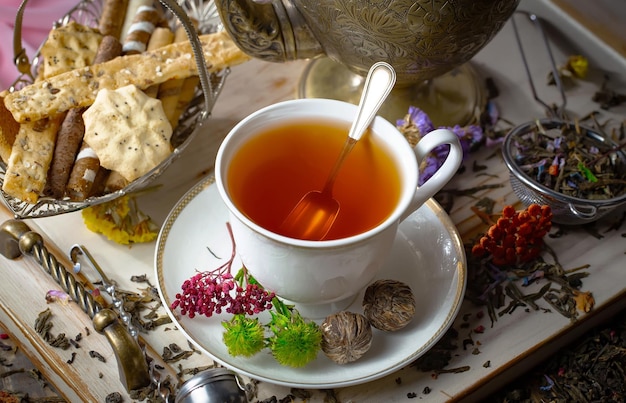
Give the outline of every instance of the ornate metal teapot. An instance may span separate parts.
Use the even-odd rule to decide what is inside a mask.
[[[324,54],[359,74],[365,75],[372,64],[381,60],[392,64],[396,71],[398,85],[409,85],[437,77],[468,61],[494,37],[517,7],[519,0],[214,0],[225,27],[244,52],[253,57],[276,62],[309,58]]]

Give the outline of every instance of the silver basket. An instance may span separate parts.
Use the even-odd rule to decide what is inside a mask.
[[[525,173],[516,162],[517,151],[516,144],[519,139],[537,129],[537,123],[532,122],[519,126],[507,134],[504,141],[502,151],[504,161],[510,173],[510,180],[512,188],[519,199],[526,205],[537,204],[550,206],[553,213],[553,221],[560,224],[573,225],[589,223],[597,220],[621,206],[626,204],[626,191],[617,197],[596,200],[577,198],[557,192],[539,183]],[[579,129],[586,140],[593,143],[615,149],[616,163],[622,170],[626,170],[626,155],[616,143],[593,130],[579,125]],[[537,122],[545,130],[565,128],[575,130],[574,124],[551,119],[542,119]]]
[[[180,155],[197,133],[208,118],[229,72],[225,70],[218,73],[208,74],[200,42],[190,19],[191,16],[199,22],[197,31],[204,34],[218,31],[222,28],[217,10],[212,1],[194,0],[177,1],[173,0],[159,0],[165,8],[170,21],[179,20],[187,32],[198,68],[201,87],[188,107],[181,117],[178,125],[171,136],[174,149],[171,155],[150,171],[120,190],[99,196],[90,197],[82,201],[72,201],[68,199],[59,199],[43,196],[34,204],[17,199],[1,191],[3,201],[17,218],[39,218],[77,211],[90,206],[110,201],[122,196],[145,188],[167,169]],[[17,13],[14,37],[15,62],[20,73],[10,90],[16,90],[33,82],[36,70],[40,61],[37,52],[31,64],[21,46],[21,24],[27,0],[23,0]],[[72,21],[91,27],[97,26],[104,0],[82,0],[66,14],[55,23],[55,27],[65,25]],[[0,187],[3,185],[7,168],[5,162],[0,162]]]
[[[506,135],[502,148],[504,161],[510,173],[510,182],[513,190],[522,203],[528,206],[533,203],[550,206],[553,214],[553,221],[560,224],[573,225],[589,223],[597,220],[618,208],[626,203],[626,191],[615,197],[604,199],[585,199],[571,196],[558,192],[539,183],[522,171],[516,160],[517,154],[516,143],[522,138],[538,130],[566,129],[579,132],[584,140],[606,148],[614,149],[615,165],[624,172],[626,168],[626,155],[619,145],[597,131],[577,124],[569,120],[565,111],[567,101],[563,85],[559,76],[549,43],[543,28],[541,20],[537,15],[519,11],[515,14],[526,16],[533,23],[540,34],[550,61],[555,84],[560,94],[562,104],[554,109],[538,96],[530,71],[528,62],[516,23],[515,16],[511,18],[516,40],[534,99],[545,108],[550,117],[525,123],[514,128]]]

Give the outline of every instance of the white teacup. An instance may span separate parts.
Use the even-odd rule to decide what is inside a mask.
[[[215,174],[217,187],[221,197],[228,209],[237,252],[250,274],[266,288],[290,303],[294,303],[301,314],[311,318],[320,318],[349,306],[359,292],[372,282],[387,257],[395,238],[399,223],[415,211],[445,185],[457,171],[462,161],[462,149],[456,135],[449,130],[438,129],[423,137],[414,149],[394,125],[380,117],[376,117],[371,126],[369,135],[374,136],[391,155],[398,171],[400,182],[399,200],[387,218],[375,227],[359,234],[340,239],[312,241],[289,238],[263,228],[245,215],[233,202],[227,181],[230,162],[241,146],[255,136],[286,120],[301,119],[305,120],[322,119],[346,122],[347,128],[356,115],[357,106],[345,102],[325,99],[299,99],[274,104],[251,114],[234,127],[224,140],[217,154]],[[419,164],[434,148],[444,144],[450,145],[450,152],[442,167],[423,185],[418,187]]]

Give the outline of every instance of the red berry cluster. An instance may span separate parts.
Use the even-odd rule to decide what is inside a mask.
[[[182,292],[176,294],[175,299],[171,305],[172,310],[179,308],[182,315],[188,315],[191,319],[197,314],[210,317],[215,313],[219,315],[222,311],[233,314],[244,314],[253,315],[272,308],[272,300],[276,294],[267,291],[257,284],[239,285],[230,273],[222,273],[217,271],[199,273],[184,282],[182,286]]]
[[[253,315],[272,308],[272,301],[275,296],[274,292],[268,292],[255,282],[251,282],[245,267],[241,269],[236,278],[232,276],[231,272],[236,253],[236,247],[230,223],[226,223],[232,246],[231,255],[227,262],[216,269],[211,271],[200,272],[184,282],[181,287],[181,293],[177,293],[170,307],[173,311],[179,307],[181,314],[194,318],[197,314],[210,317],[215,313],[220,315],[223,311],[234,315],[243,314]]]
[[[533,260],[540,254],[543,243],[543,238],[551,228],[552,222],[552,213],[550,207],[546,205],[531,204],[526,210],[518,212],[511,206],[505,206],[502,212],[502,216],[472,248],[472,254],[480,258],[488,253],[492,255],[492,263],[499,265],[510,265]]]

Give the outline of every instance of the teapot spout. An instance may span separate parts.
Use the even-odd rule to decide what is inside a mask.
[[[290,0],[214,0],[225,28],[239,47],[249,56],[272,62],[282,62],[299,59],[311,58],[324,53],[321,45],[318,40],[314,37],[305,20]]]

